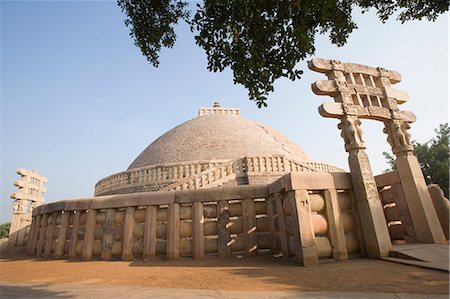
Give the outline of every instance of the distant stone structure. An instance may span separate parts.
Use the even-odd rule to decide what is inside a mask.
[[[334,96],[335,103],[324,103],[319,110],[322,116],[340,118],[339,128],[349,155],[350,173],[326,163],[313,161],[294,143],[270,127],[244,118],[238,108],[223,108],[216,102],[212,108],[200,108],[198,116],[172,129],[151,143],[131,164],[127,170],[102,179],[96,184],[94,197],[48,203],[35,208],[27,250],[31,256],[89,260],[94,259],[106,260],[165,259],[248,256],[263,254],[279,255],[305,266],[317,264],[322,259],[345,260],[354,257],[381,257],[389,254],[393,243],[444,243],[445,239],[439,222],[449,221],[441,212],[438,219],[410,144],[409,123],[416,119],[412,113],[398,110],[397,105],[406,100],[406,94],[392,89],[389,85],[400,81],[400,75],[395,72],[359,65],[315,58],[309,65],[311,69],[327,74],[329,80],[316,82],[312,88],[317,94]],[[385,123],[388,139],[397,157],[397,170],[374,177],[367,157],[360,124],[362,118],[381,120]],[[445,206],[444,197],[433,191],[436,206]]]
[[[10,197],[15,200],[13,204],[13,216],[9,233],[9,246],[12,247],[24,245],[28,237],[31,221],[31,214],[33,209],[37,206],[41,205],[44,201],[43,195],[46,191],[44,185],[47,181],[47,179],[39,174],[36,170],[32,171],[20,168],[16,173],[22,176],[22,178],[14,181],[14,185],[19,188],[17,192],[11,193]]]

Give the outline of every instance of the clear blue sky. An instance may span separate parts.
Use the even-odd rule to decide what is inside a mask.
[[[317,106],[331,98],[314,96],[309,85],[324,76],[308,71],[304,62],[298,65],[306,71],[302,79],[294,82],[281,79],[276,84],[274,93],[269,96],[269,108],[260,110],[248,99],[246,91],[240,85],[233,85],[231,72],[211,73],[206,70],[206,57],[202,50],[194,44],[193,36],[185,25],[177,27],[179,38],[174,48],[162,50],[160,68],[153,68],[134,45],[123,23],[124,17],[114,1],[106,2],[80,1],[76,2],[2,1],[1,6],[1,74],[0,223],[11,220],[12,201],[8,195],[15,190],[11,182],[20,177],[14,172],[18,168],[36,169],[48,178],[46,201],[92,196],[95,183],[101,178],[126,169],[136,156],[157,137],[178,124],[194,117],[201,106],[211,106],[216,99],[225,107],[240,107],[242,115],[276,128],[298,144],[314,159],[347,168],[347,158],[335,119],[324,119],[317,113]],[[337,48],[329,43],[327,36],[321,36],[317,39],[315,56],[382,67],[399,71],[404,80],[395,87],[409,92],[410,101],[401,107],[414,112],[418,119],[411,129],[413,139],[423,142],[433,137],[435,127],[448,120],[448,13],[433,22],[411,22],[402,25],[394,20],[382,25],[373,13],[361,14],[354,12],[359,28],[350,37],[347,46]],[[362,127],[374,173],[380,173],[386,166],[382,152],[390,150],[380,123],[365,120]]]

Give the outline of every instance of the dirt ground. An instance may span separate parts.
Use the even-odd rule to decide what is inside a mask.
[[[10,282],[35,283],[64,283],[118,285],[148,287],[204,289],[247,291],[286,291],[385,292],[431,294],[449,294],[449,274],[443,271],[428,269],[376,260],[354,259],[344,262],[330,262],[307,268],[298,266],[283,259],[270,256],[264,256],[242,259],[208,259],[199,261],[188,259],[173,261],[160,260],[147,262],[139,261],[128,262],[118,261],[111,262],[95,261],[86,262],[76,261],[34,259],[27,256],[21,251],[11,254],[3,250],[0,254],[0,281],[5,283]]]

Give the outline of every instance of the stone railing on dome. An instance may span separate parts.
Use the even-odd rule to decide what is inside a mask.
[[[256,254],[280,254],[302,265],[317,264],[319,258],[347,259],[349,255],[360,255],[364,248],[350,175],[346,173],[299,172],[287,174],[271,184],[222,187],[209,189],[125,194],[61,201],[46,204],[33,209],[31,230],[27,245],[27,251],[31,256],[89,260],[94,259],[109,260],[113,259],[132,260],[136,258],[148,259],[157,258],[176,259],[182,257],[200,259],[206,257],[250,256]]]
[[[95,185],[95,196],[138,192],[147,191],[163,191],[196,189],[217,187],[237,177],[241,177],[249,175],[259,175],[263,174],[280,175],[292,172],[343,172],[343,170],[325,163],[308,161],[300,162],[294,161],[282,156],[259,156],[255,157],[243,157],[233,161],[216,161],[202,162],[198,161],[181,164],[173,164],[161,166],[153,166],[134,169],[116,174],[103,179]]]
[[[234,178],[239,174],[245,173],[245,169],[242,164],[241,159],[237,159],[239,160],[232,161],[218,165],[199,173],[195,175],[181,180],[159,190],[160,191],[184,190],[197,189],[201,189],[207,187],[217,187],[226,182]]]
[[[118,193],[127,193],[151,191],[156,191],[178,181],[202,172],[206,170],[229,161],[230,160],[215,160],[211,161],[195,161],[184,163],[176,163],[161,165],[154,165],[145,167],[137,168],[111,175],[99,181],[95,187],[95,196],[115,194]]]
[[[302,162],[302,165],[311,169],[314,169],[314,171],[323,172],[345,172],[343,169],[326,163],[318,162],[310,162],[306,161],[308,162]]]
[[[280,175],[292,172],[344,172],[339,168],[324,163],[316,162],[296,162],[281,156],[260,156],[258,157],[243,157],[237,160],[228,162],[221,165],[217,165],[193,176],[182,180],[161,189],[160,191],[183,190],[217,187],[235,178],[250,175],[257,175],[267,173],[274,175]]]
[[[340,168],[324,163],[320,162],[306,161],[300,162],[289,159],[283,156],[261,156],[259,157],[247,157],[241,158],[245,160],[246,170],[247,173],[254,173],[265,172],[278,173],[301,172],[344,172],[344,170]]]

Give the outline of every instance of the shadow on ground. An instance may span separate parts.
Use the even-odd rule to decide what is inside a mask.
[[[0,285],[0,297],[2,298],[73,298],[73,296],[68,293],[64,291],[54,291],[50,290],[50,284],[40,284],[39,285],[27,286],[23,285],[17,286],[19,285]]]

